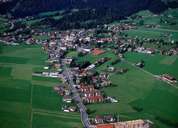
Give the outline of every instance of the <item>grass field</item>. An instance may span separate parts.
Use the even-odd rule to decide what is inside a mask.
[[[178,63],[178,56],[162,56],[158,54],[154,55],[150,55],[139,53],[135,53],[129,52],[125,54],[126,59],[134,63],[139,62],[137,61],[143,60],[145,61],[145,65],[144,69],[156,75],[160,75],[166,73],[170,73],[168,74],[172,75],[178,79],[178,69],[177,71]]]
[[[178,89],[171,86],[163,82],[156,79],[150,74],[143,71],[124,61],[113,66],[118,67],[128,68],[128,72],[122,75],[118,74],[112,73],[110,78],[112,82],[113,86],[102,89],[107,95],[115,97],[119,99],[119,103],[115,103],[113,104],[109,103],[93,104],[86,106],[93,112],[90,116],[101,114],[118,114],[121,120],[128,120],[141,118],[145,119],[149,119],[153,121],[155,128],[173,128],[178,121],[177,116],[178,118],[178,110],[177,112],[178,105],[177,101],[178,93]],[[170,70],[170,74],[177,76],[177,71],[175,70],[177,66],[177,61],[176,57],[167,57],[157,55],[159,56],[149,56],[151,57],[143,56],[143,57],[146,62],[145,70],[152,72],[156,72],[158,73],[164,71],[166,72]],[[96,61],[98,58],[105,57],[109,57],[113,59],[100,66],[95,70],[101,71],[107,68],[106,66],[112,62],[117,57],[111,52],[106,52],[105,54],[98,56],[88,55],[83,57],[79,59],[80,61],[84,60],[88,60],[92,62]],[[140,59],[139,55],[132,53],[126,53],[126,59],[132,62],[132,61],[136,62]],[[157,66],[153,68],[154,64]],[[167,64],[161,64],[165,62]],[[158,119],[159,116],[162,119]]]
[[[156,15],[153,13],[147,10],[138,12],[139,13],[134,14],[134,16],[136,15],[141,17],[143,18],[137,19],[139,18],[132,19],[131,17],[126,20],[137,24],[138,24],[138,29],[125,31],[125,34],[128,34],[129,37],[136,37],[136,36],[140,38],[155,38],[157,39],[162,38],[165,40],[168,40],[168,37],[164,38],[161,36],[164,35],[166,33],[172,34],[171,35],[170,39],[173,40],[178,41],[178,19],[177,21],[178,15],[178,9],[169,9],[160,15]],[[173,22],[176,24],[172,25],[169,23],[161,23],[161,19],[163,18],[164,20],[164,18],[169,21],[175,21]],[[144,26],[149,24],[153,25],[157,25],[157,27],[155,28],[147,28]],[[140,25],[139,23],[141,19],[143,21],[143,25]],[[125,21],[124,19],[123,21]]]
[[[165,29],[157,28],[153,29],[155,28],[148,28],[140,27],[140,28],[133,30],[129,30],[124,32],[126,35],[127,33],[129,37],[133,37],[146,38],[154,38],[158,39],[162,38],[162,34],[163,35],[166,33],[171,33],[172,37],[171,35],[171,39],[177,41],[178,39],[178,31],[176,30]]]
[[[40,46],[29,46],[25,45],[15,46],[4,46],[0,45],[0,105],[0,127],[3,128],[54,128],[58,127],[67,128],[77,127],[82,127],[79,114],[75,113],[71,114],[61,112],[62,97],[59,97],[53,90],[53,86],[54,86],[60,83],[60,80],[56,79],[36,77],[32,77],[32,74],[35,69],[42,69],[45,64],[45,60],[47,59],[47,55],[43,52]]]

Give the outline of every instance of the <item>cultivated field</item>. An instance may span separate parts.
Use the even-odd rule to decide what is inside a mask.
[[[82,127],[79,114],[75,113],[70,114],[61,112],[61,108],[62,98],[60,97],[54,92],[52,87],[59,84],[60,80],[54,79],[49,79],[36,77],[32,77],[33,71],[37,69],[42,69],[45,64],[45,61],[47,58],[46,54],[43,52],[40,46],[24,46],[26,45],[18,46],[4,46],[0,45],[0,116],[0,127],[3,128],[54,128],[58,127],[67,128],[74,128]]]

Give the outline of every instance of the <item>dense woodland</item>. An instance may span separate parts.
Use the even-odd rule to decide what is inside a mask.
[[[147,9],[148,9],[154,12],[160,12],[168,8],[169,7],[176,7],[178,4],[176,1],[168,0],[165,1],[167,2],[162,2],[166,0],[13,0],[10,2],[4,3],[0,3],[1,8],[0,9],[0,13],[5,13],[9,12],[13,14],[13,15],[17,17],[22,16],[33,15],[42,12],[46,11],[63,10],[77,8],[81,9],[84,8],[97,9],[97,11],[104,11],[104,13],[109,12],[111,11],[107,9],[110,8],[112,13],[117,13],[118,16],[126,15],[125,16],[140,10]]]

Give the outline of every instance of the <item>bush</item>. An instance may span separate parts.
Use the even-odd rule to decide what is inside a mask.
[[[120,62],[122,60],[119,59],[117,59],[110,64],[113,65],[114,65]]]

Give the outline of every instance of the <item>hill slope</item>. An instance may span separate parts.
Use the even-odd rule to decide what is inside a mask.
[[[154,12],[158,13],[168,8],[168,6],[175,7],[175,5],[177,6],[176,2],[173,0],[11,0],[6,2],[1,3],[0,1],[0,7],[1,5],[0,12],[2,13],[11,12],[13,15],[18,17],[21,16],[33,15],[39,13],[39,12],[48,11],[60,10],[64,9],[64,10],[68,9],[77,8],[87,8],[96,9],[99,11],[105,11],[109,12],[116,13],[119,15],[128,15],[137,11],[141,10],[148,9]]]

